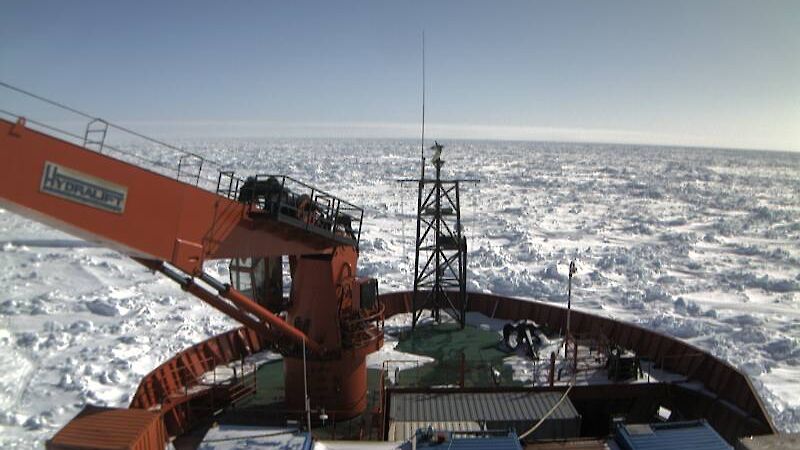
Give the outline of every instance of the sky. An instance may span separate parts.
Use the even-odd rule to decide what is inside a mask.
[[[268,2],[175,2],[41,1],[5,1],[0,14],[0,80],[102,117],[161,136],[322,137],[414,138],[420,135],[422,79],[422,32],[425,36],[426,86],[426,137],[446,139],[509,139],[633,143],[789,150],[800,150],[800,1],[570,1],[480,2],[460,1]],[[0,89],[0,108],[48,120],[69,120]]]

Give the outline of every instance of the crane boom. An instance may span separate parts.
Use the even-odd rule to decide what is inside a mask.
[[[287,404],[293,408],[303,407],[305,386],[297,383],[307,363],[321,381],[310,386],[310,397],[319,405],[346,417],[360,413],[366,406],[366,355],[382,347],[383,308],[377,301],[377,280],[355,276],[362,210],[331,195],[285,176],[234,178],[233,172],[220,172],[215,193],[102,153],[103,143],[99,140],[99,151],[90,150],[88,136],[106,123],[98,118],[89,122],[83,147],[28,127],[21,116],[15,123],[0,118],[0,206],[20,214],[119,251],[178,283],[184,290],[255,331],[284,355]],[[248,286],[249,294],[217,280],[203,271],[203,262],[220,258],[253,262],[252,271],[263,270],[256,262],[285,255],[290,257],[292,284],[289,300],[262,304],[259,299],[261,286]],[[288,180],[310,192],[302,195],[286,186]],[[230,183],[227,191],[219,189],[225,175]]]
[[[190,274],[200,274],[204,260],[257,256],[318,254],[329,253],[337,244],[312,232],[290,227],[274,221],[260,221],[248,215],[248,205],[134,165],[78,146],[26,127],[24,121],[12,123],[0,118],[0,205],[12,211],[136,257],[165,261]]]
[[[0,206],[88,239],[95,240],[129,255],[149,268],[165,273],[164,261],[190,276],[169,276],[177,281],[198,276],[206,282],[213,280],[202,271],[203,260],[248,255],[267,255],[291,253],[323,253],[333,246],[320,240],[287,238],[290,234],[272,228],[254,225],[246,213],[246,205],[116,159],[92,151],[27,128],[23,119],[14,124],[0,119]],[[321,351],[319,344],[246,296],[229,287],[216,293],[201,289],[188,280],[182,287],[207,303],[266,337],[274,339],[275,334],[306,341],[311,350]]]

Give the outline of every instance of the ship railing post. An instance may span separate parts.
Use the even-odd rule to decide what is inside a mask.
[[[464,365],[465,363],[464,358],[464,354],[462,351],[460,356],[459,373],[459,384],[460,388],[464,389]]]
[[[360,243],[360,236],[362,228],[363,218],[364,212],[362,208],[360,211],[359,226],[358,235],[356,241],[357,239],[357,247]]]
[[[312,187],[311,189],[309,209],[308,212],[308,216],[305,220],[306,224],[306,230],[312,223],[316,226],[314,222],[314,211],[316,204],[316,199],[315,201],[316,193],[315,188]]]
[[[285,192],[286,194],[286,177],[282,175],[281,182],[281,192],[278,198],[277,210],[276,211],[278,215],[280,215],[282,210],[284,195]]]
[[[566,335],[568,339],[571,331],[570,328],[571,302],[571,283],[573,275],[577,272],[577,270],[574,260],[570,262],[568,273],[568,305],[566,317]],[[567,353],[567,348],[565,345],[565,356]]]
[[[574,355],[574,359],[573,368],[574,374],[577,374],[578,364],[578,341],[574,337],[572,338],[573,342]]]
[[[308,394],[307,379],[306,356],[306,352],[305,339],[302,339],[303,365],[304,382],[305,400],[305,406],[307,422],[307,429],[309,434],[311,434],[311,421],[310,400]]]
[[[551,352],[550,359],[549,377],[548,378],[549,385],[551,388],[554,384],[555,372],[555,367],[556,357],[555,352]]]
[[[212,415],[215,410],[215,396],[216,384],[215,384],[211,387],[210,392],[210,405],[211,411]]]
[[[181,174],[184,156],[182,156],[179,158],[179,162],[178,164],[176,180],[180,181]]]
[[[198,171],[196,175],[195,186],[199,186],[200,179],[203,167],[204,162],[204,158],[199,158],[200,161]]]

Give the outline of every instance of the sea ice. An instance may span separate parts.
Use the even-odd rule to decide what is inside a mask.
[[[463,228],[469,240],[469,289],[562,304],[566,302],[566,269],[571,259],[579,260],[579,271],[573,280],[572,307],[632,322],[681,337],[747,372],[780,430],[800,432],[800,201],[800,154],[608,145],[510,142],[454,142],[445,142],[445,175],[481,178],[478,186],[463,185],[461,195]],[[88,402],[125,407],[143,376],[180,349],[238,325],[130,259],[3,210],[0,217],[0,364],[7,369],[0,378],[0,448],[37,448]],[[285,173],[365,207],[359,271],[379,278],[382,292],[411,288],[413,275],[415,186],[397,184],[396,179],[418,176],[418,142],[382,140],[233,140],[186,141],[179,144],[241,173]],[[390,339],[381,354],[370,357],[371,367],[394,355]],[[156,148],[130,145],[129,149],[152,159],[160,158]],[[206,264],[222,279],[228,276],[223,262]],[[174,164],[173,155],[162,155],[161,163]]]

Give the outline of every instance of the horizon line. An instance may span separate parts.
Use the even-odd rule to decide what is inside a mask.
[[[631,145],[765,151],[795,153],[800,152],[800,143],[762,142],[748,142],[736,143],[690,134],[606,128],[576,127],[561,127],[430,122],[425,124],[427,136],[436,135],[438,139],[489,141],[579,143],[592,144]],[[151,128],[176,127],[184,128],[175,134],[184,134],[191,131],[191,135],[179,138],[220,138],[351,139],[420,139],[420,124],[399,122],[323,122],[319,121],[299,122],[289,122],[266,120],[205,120],[174,120],[158,121],[127,120],[126,124]],[[197,128],[217,127],[215,132],[198,133]]]
[[[442,123],[426,123],[426,135],[442,139],[462,141],[537,142],[616,145],[637,145],[641,146],[760,151],[800,153],[800,143],[764,142],[746,142],[736,143],[690,134],[606,128],[563,127]],[[213,138],[260,139],[420,139],[420,124],[399,122],[327,122],[319,121],[297,122],[266,120],[220,120],[210,119],[188,120],[135,120],[109,122],[168,139],[206,139]],[[48,122],[84,126],[84,121],[66,120],[54,120]]]

